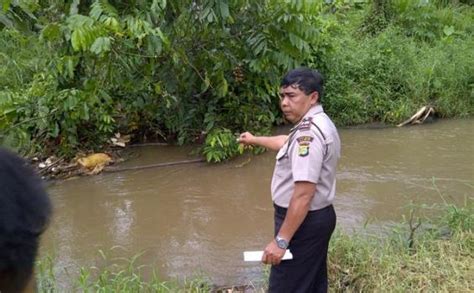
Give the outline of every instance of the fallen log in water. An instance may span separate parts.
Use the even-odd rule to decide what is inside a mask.
[[[154,168],[164,167],[177,165],[188,164],[205,162],[205,160],[201,158],[202,159],[198,159],[179,161],[162,163],[146,165],[130,167],[117,168],[115,167],[105,167],[103,171],[106,172],[119,172],[132,170],[136,170]]]
[[[428,117],[430,115],[435,113],[435,111],[433,107],[429,106],[424,106],[417,112],[411,117],[405,121],[397,125],[397,127],[401,127],[406,125],[409,124],[420,124],[424,122]]]

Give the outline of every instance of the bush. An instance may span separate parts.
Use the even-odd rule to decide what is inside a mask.
[[[378,121],[396,124],[411,116],[421,107],[427,105],[434,106],[440,117],[464,117],[472,115],[474,109],[472,91],[474,76],[473,52],[469,49],[474,45],[472,38],[465,38],[473,26],[453,19],[445,24],[456,26],[454,32],[448,31],[434,37],[437,41],[427,42],[407,33],[407,29],[396,20],[384,30],[375,36],[358,34],[358,21],[363,15],[352,14],[350,23],[333,32],[332,50],[323,55],[321,62],[328,81],[326,85],[326,96],[323,100],[326,109],[338,124],[345,125]],[[430,6],[430,13],[431,21],[437,22],[440,17],[439,12]],[[466,10],[463,15],[470,15],[472,10]],[[398,15],[399,20],[408,17],[405,15]]]
[[[61,1],[40,2],[27,0],[7,2],[0,17],[0,59],[6,64],[0,72],[0,143],[9,145],[24,153],[53,152],[71,156],[79,149],[101,149],[113,133],[133,134],[133,141],[161,139],[181,144],[194,142],[205,134],[211,135],[202,149],[207,157],[217,161],[225,160],[237,152],[221,150],[219,144],[210,144],[215,137],[225,137],[246,130],[269,135],[272,126],[283,122],[278,106],[278,87],[281,76],[290,69],[303,65],[320,69],[327,81],[323,105],[340,126],[372,122],[399,123],[427,104],[433,105],[441,117],[471,116],[473,112],[473,42],[472,6],[450,5],[441,2],[406,0],[378,1],[382,6],[371,6],[368,1],[287,1],[224,1],[206,0],[198,3],[154,1],[127,2],[98,0],[65,2]],[[383,16],[383,24],[366,16]]]
[[[2,139],[3,143],[9,143],[24,152],[53,151],[59,146],[63,154],[69,155],[79,148],[99,148],[114,131],[135,134],[135,140],[157,137],[181,144],[191,142],[202,133],[215,133],[221,129],[239,131],[243,129],[268,133],[272,124],[279,119],[278,115],[276,91],[280,76],[289,69],[295,67],[309,59],[323,30],[323,20],[320,16],[322,4],[312,1],[285,2],[277,1],[222,1],[208,0],[197,3],[159,1],[122,3],[115,1],[95,1],[66,4],[56,1],[34,4],[34,9],[14,2],[5,4],[7,25],[3,30],[7,34],[20,26],[23,19],[16,19],[18,10],[35,17],[25,17],[25,21],[40,29],[39,33],[31,28],[29,41],[42,50],[52,52],[50,56],[37,55],[25,57],[43,66],[26,65],[18,69],[20,73],[30,79],[26,82],[14,80],[15,87],[1,92],[6,102],[1,102],[0,119],[6,133]],[[23,58],[28,49],[10,42],[3,50],[12,50],[12,60]],[[12,113],[7,106],[20,107],[19,103],[5,96],[22,97],[30,110],[16,110]],[[46,80],[48,91],[39,91],[37,96],[29,94]],[[36,99],[42,105],[41,114],[34,114]],[[214,154],[222,154],[221,160],[232,154],[216,150]],[[22,140],[12,139],[18,132],[27,137]],[[43,115],[49,116],[48,121],[42,120]],[[35,84],[33,76],[39,76]],[[206,145],[208,150],[214,146]]]

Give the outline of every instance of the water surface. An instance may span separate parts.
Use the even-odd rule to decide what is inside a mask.
[[[131,257],[140,253],[139,262],[153,266],[163,278],[188,277],[200,272],[210,277],[212,282],[219,285],[258,282],[262,274],[262,266],[255,263],[243,263],[243,250],[262,250],[272,238],[272,208],[270,189],[275,153],[268,152],[262,155],[242,157],[224,164],[210,165],[203,163],[105,174],[61,182],[49,187],[55,209],[53,221],[44,238],[42,253],[54,254],[60,286],[66,288],[79,267],[106,264],[97,251],[102,250],[108,255],[109,261],[115,257]],[[444,120],[436,123],[403,128],[365,129],[340,129],[342,144],[342,157],[340,161],[335,206],[338,217],[338,227],[350,231],[369,222],[378,225],[400,220],[410,202],[421,204],[440,203],[444,200],[460,204],[467,198],[472,198],[474,189],[474,120]],[[135,166],[195,158],[190,147],[163,146],[132,148],[134,158],[122,165]]]

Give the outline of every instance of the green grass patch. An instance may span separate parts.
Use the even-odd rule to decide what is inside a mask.
[[[333,237],[330,248],[329,275],[331,289],[335,291],[354,292],[412,292],[416,291],[439,292],[461,292],[474,290],[474,270],[472,266],[474,251],[474,235],[472,230],[474,222],[473,207],[472,203],[461,208],[453,205],[444,206],[441,217],[434,220],[421,219],[414,216],[413,209],[409,219],[395,228],[388,235],[370,235],[366,233],[360,234],[348,235],[338,231]]]
[[[68,287],[66,291],[73,292],[191,292],[195,293],[208,292],[212,290],[211,282],[203,276],[200,276],[178,280],[163,280],[159,277],[154,269],[144,265],[138,265],[136,262],[140,256],[139,254],[129,259],[118,258],[107,261],[103,252],[99,251],[107,265],[102,266],[80,267],[78,275],[71,280],[66,281],[57,279],[55,272],[54,258],[47,256],[38,261],[36,267],[38,292],[60,292],[64,290],[64,286]]]

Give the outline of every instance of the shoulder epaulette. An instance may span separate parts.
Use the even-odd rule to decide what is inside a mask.
[[[297,130],[302,130],[300,131],[308,130],[312,127],[311,126],[314,122],[312,121],[312,117],[307,117],[303,119],[301,123],[297,126]]]
[[[296,127],[296,131],[295,132],[299,130],[302,131],[310,130],[312,125],[313,126],[316,127],[316,128],[319,132],[325,141],[326,139],[326,138],[324,134],[318,125],[314,122],[312,117],[307,117],[302,120],[302,122]]]
[[[305,117],[301,122],[301,123],[291,130],[288,140],[288,144],[287,149],[285,155],[287,155],[290,146],[294,139],[293,138],[298,131],[303,131],[310,130],[311,126],[315,126],[318,131],[321,135],[324,141],[326,141],[326,137],[318,125],[313,121],[312,117]],[[326,147],[327,149],[327,144]]]

